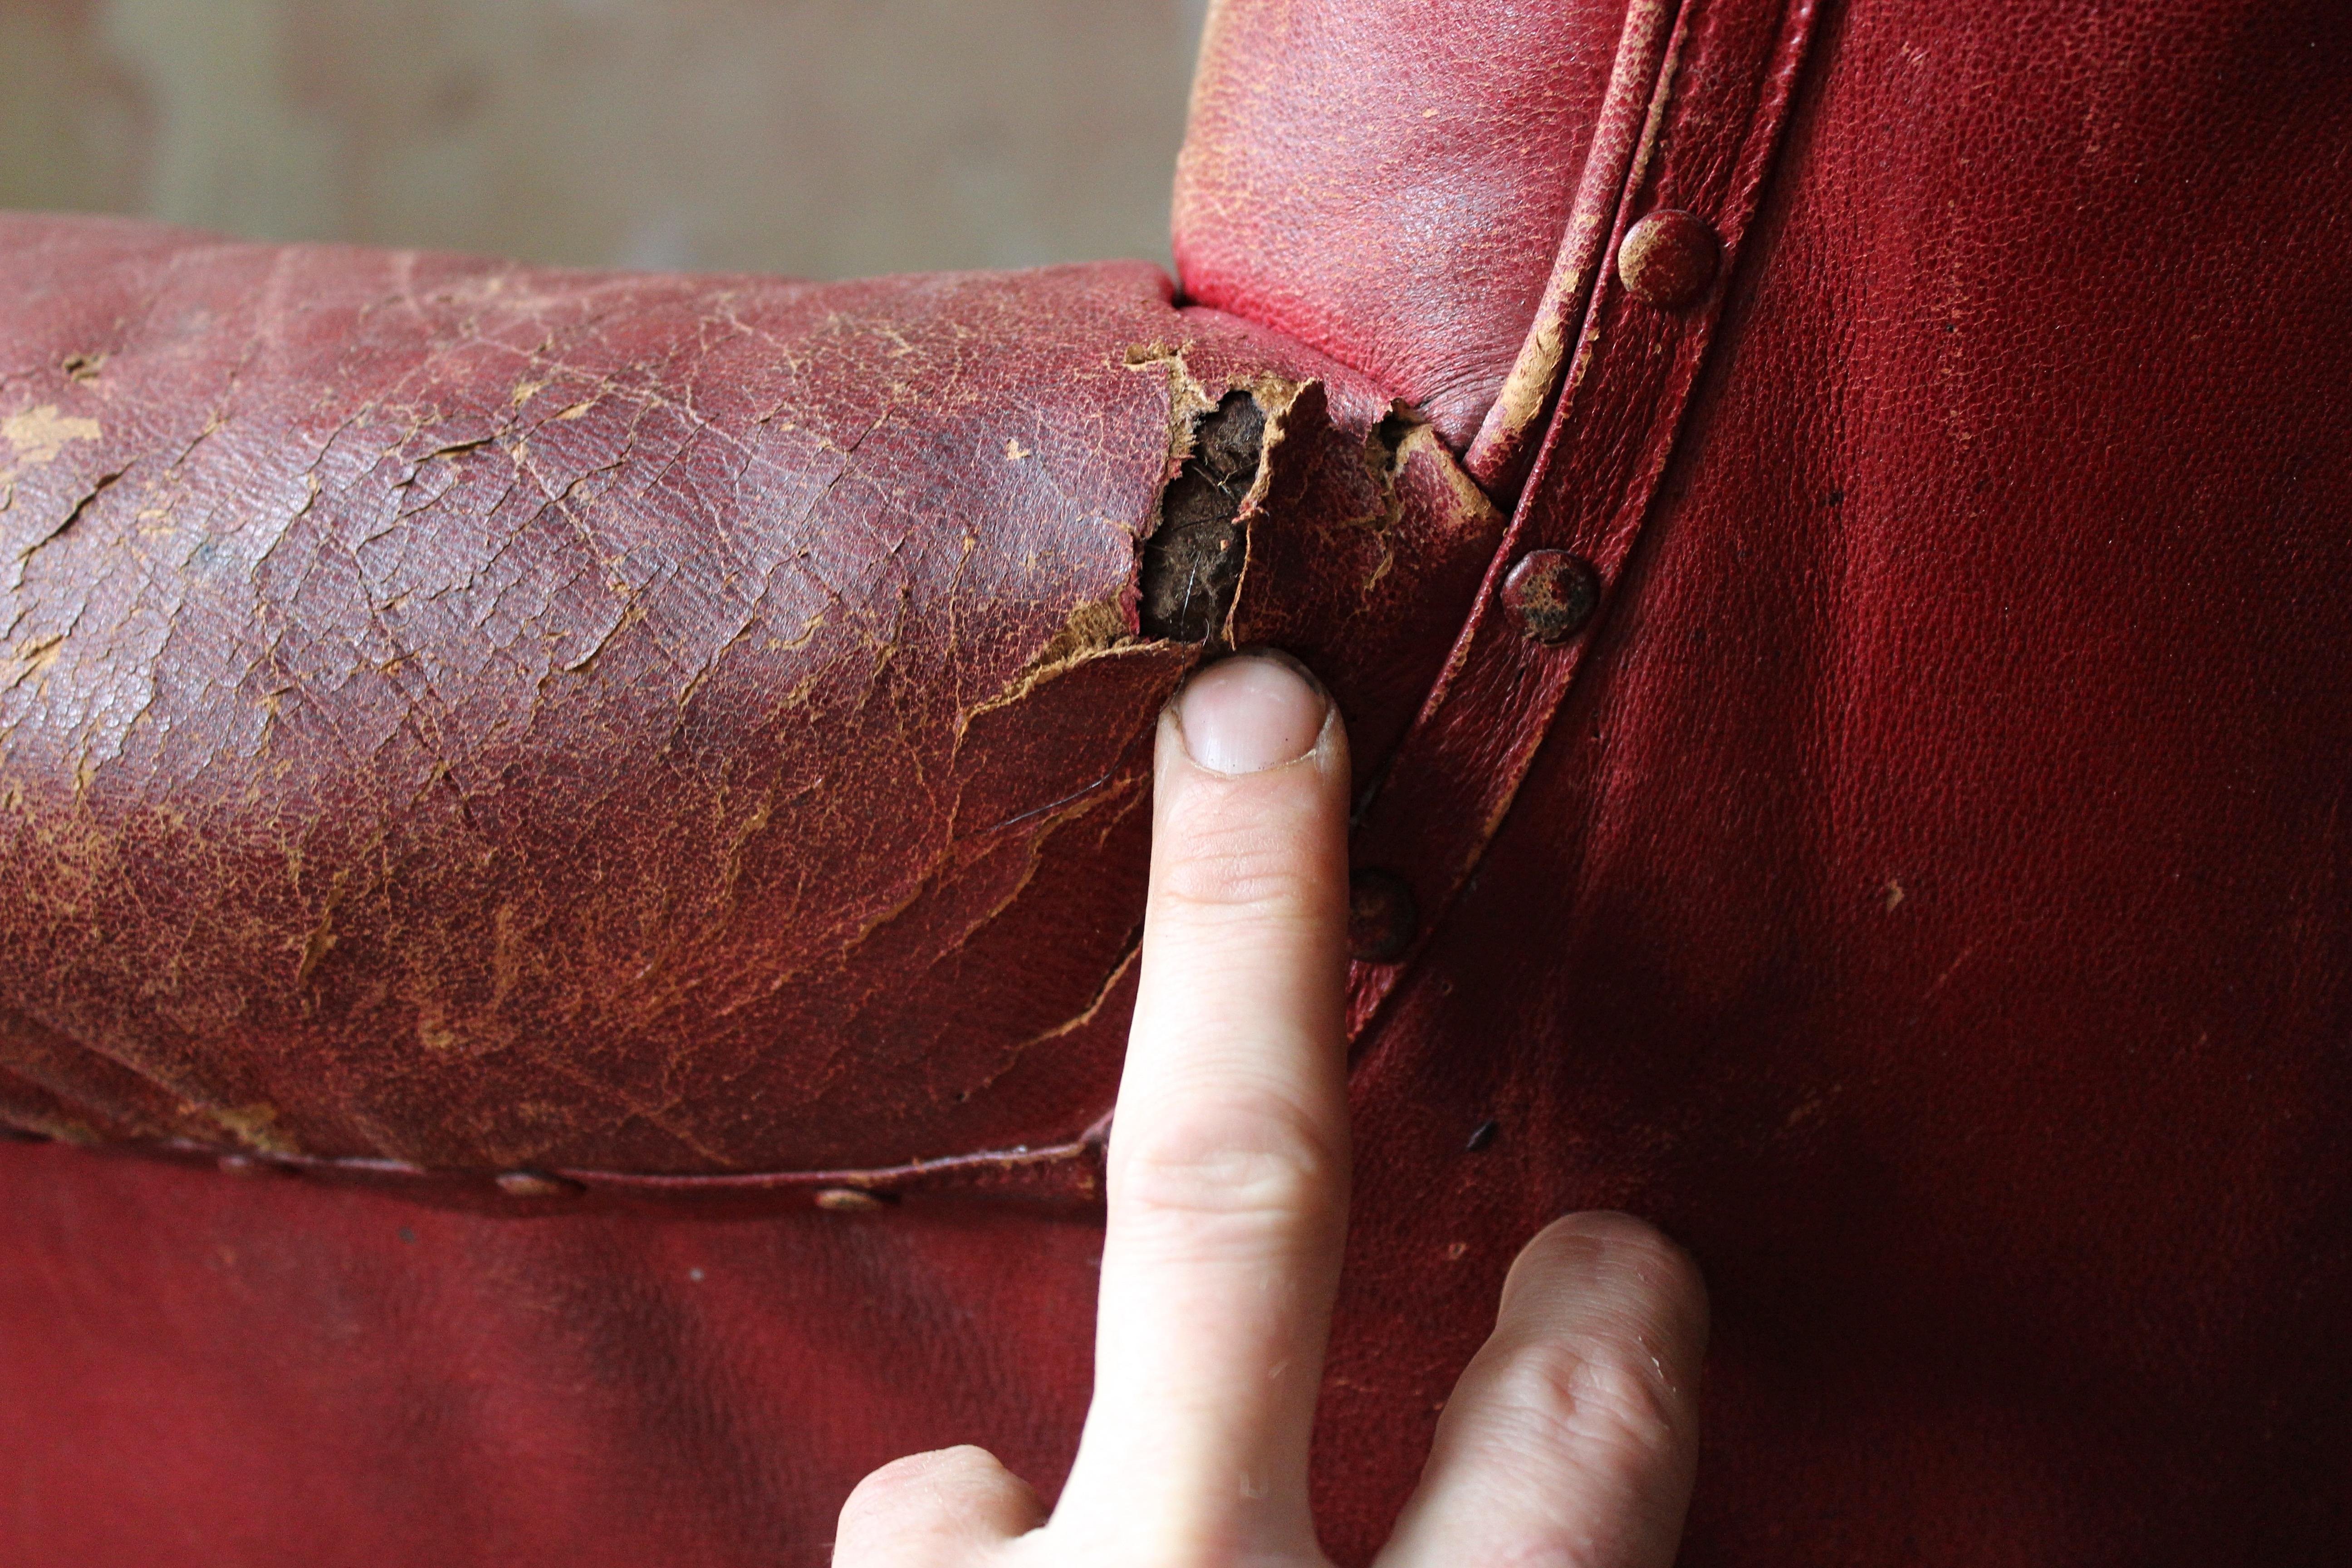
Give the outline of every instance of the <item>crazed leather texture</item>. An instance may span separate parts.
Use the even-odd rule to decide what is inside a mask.
[[[1086,605],[1124,603],[1195,420],[1234,386],[1260,387],[1280,442],[1237,515],[1250,562],[1230,635],[1278,637],[1339,686],[1372,793],[1358,850],[1403,871],[1430,917],[1402,963],[1360,966],[1353,1093],[1360,1154],[1349,1269],[1326,1383],[1318,1503],[1343,1563],[1364,1562],[1411,1483],[1452,1377],[1484,1334],[1517,1243],[1575,1207],[1623,1206],[1696,1252],[1714,1293],[1705,1453],[1684,1562],[1696,1564],[2326,1564],[2352,1548],[2352,908],[2344,826],[2352,686],[2352,22],[2338,7],[2143,0],[1990,8],[1697,0],[1643,45],[1655,52],[1610,234],[1654,205],[1694,210],[1725,237],[1727,267],[1706,299],[1674,310],[1633,300],[1604,268],[1542,405],[1550,411],[1507,533],[1459,486],[1438,427],[1391,411],[1411,355],[1350,371],[1234,316],[1174,309],[1142,269],[805,288],[745,280],[588,279],[352,254],[213,247],[148,228],[28,221],[13,231],[0,430],[15,448],[8,646],[8,1117],[79,1137],[180,1136],[231,1168],[68,1147],[0,1145],[0,1539],[26,1563],[823,1563],[832,1511],[863,1471],[898,1454],[962,1440],[1056,1485],[1083,1413],[1097,1232],[1082,1184],[963,1192],[823,1172],[1076,1139],[1106,1104],[1123,1002],[956,1104],[932,1087],[987,1076],[939,1020],[1076,1016],[1118,969],[1140,892],[1140,821],[1120,793],[1153,704],[1193,653],[1122,618],[1112,647],[994,710],[1008,715],[1002,774],[967,762],[957,714],[1017,686]],[[868,846],[866,868],[940,866],[908,930],[979,931],[1003,961],[868,940],[775,991],[824,1034],[747,1033],[708,1079],[663,1078],[677,1047],[617,1026],[554,1059],[723,1134],[725,1161],[685,1153],[599,1087],[561,1135],[500,1103],[562,1078],[483,1049],[446,1067],[397,990],[411,951],[461,951],[488,975],[450,1017],[493,1012],[497,924],[415,950],[381,912],[416,884],[353,824],[422,834],[480,790],[476,826],[598,858],[630,901],[572,875],[566,930],[628,932],[650,959],[667,879],[697,888],[751,809],[742,776],[814,781],[753,899]],[[724,659],[681,710],[674,595],[725,599],[719,541],[776,558],[807,548],[844,596],[803,647]],[[297,731],[384,704],[442,714],[363,634],[435,629],[434,690],[528,692],[565,725],[541,755],[485,719],[372,749]],[[1480,576],[1528,546],[1572,549],[1594,563],[1601,610],[1570,644],[1504,636]],[[316,824],[352,910],[303,974],[332,869],[289,895],[197,853],[278,816]],[[575,557],[489,524],[513,452],[620,465],[571,493],[590,537]],[[268,731],[308,773],[269,773],[235,649],[277,627],[345,626],[340,685],[301,664]],[[1103,802],[1041,840],[1034,890],[993,909],[983,847],[1012,810],[1053,801],[1072,747]],[[772,1192],[747,1209],[645,1194],[601,1209],[593,1176],[822,1174],[819,1205]],[[163,932],[257,957],[244,1030],[185,1009]],[[737,938],[746,963],[891,906],[882,869]],[[1194,134],[1286,143],[1297,96],[1230,93],[1213,47]],[[450,563],[512,540],[544,624],[486,616]],[[302,594],[377,592],[383,604],[438,564],[446,619],[333,621]],[[278,1174],[269,1138],[333,1156],[388,1149],[449,1191],[366,1186],[355,1159]],[[1390,16],[1392,47],[1484,47],[1526,15]],[[516,394],[561,302],[581,389]],[[137,709],[142,672],[224,672],[163,729]],[[817,735],[759,723],[803,679],[844,683]],[[598,1163],[503,1198],[483,1173],[515,1161]],[[908,984],[929,998],[883,1015],[805,1000]],[[690,1010],[747,975],[651,972]],[[1276,25],[1283,8],[1231,7],[1213,38]],[[277,584],[240,541],[282,529]],[[175,504],[161,477],[218,462]]]
[[[1125,973],[1139,920],[1150,720],[1196,649],[1139,634],[1139,551],[1202,413],[1230,394],[1266,404],[1265,483],[1285,520],[1245,589],[1329,630],[1315,650],[1370,735],[1401,728],[1444,650],[1443,629],[1392,612],[1424,591],[1467,592],[1500,520],[1360,378],[1227,318],[1171,310],[1166,281],[1139,265],[843,285],[554,274],[441,258],[230,246],[134,225],[25,220],[4,231],[14,468],[1,523],[12,568],[0,947],[10,966],[0,1089],[31,1124],[79,1135],[193,1139],[271,1155],[674,1173],[851,1169],[1076,1139],[1109,1102],[1122,1020],[1101,1005]]]

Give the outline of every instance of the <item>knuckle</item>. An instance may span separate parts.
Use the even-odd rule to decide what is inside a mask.
[[[1164,864],[1156,891],[1162,901],[1202,919],[1262,918],[1298,909],[1307,900],[1311,880],[1310,866],[1292,836],[1276,825],[1247,819],[1227,822],[1213,820],[1189,825],[1183,850]]]
[[[1344,1158],[1307,1118],[1272,1108],[1181,1117],[1131,1137],[1124,1144],[1113,1131],[1117,1196],[1129,1216],[1187,1219],[1276,1220],[1318,1213],[1330,1204],[1344,1174]]]
[[[1523,1429],[1527,1439],[1554,1451],[1574,1450],[1588,1455],[1618,1455],[1636,1463],[1676,1449],[1686,1426],[1685,1402],[1663,1367],[1634,1346],[1612,1342],[1582,1343],[1539,1342],[1520,1347],[1496,1370],[1489,1396],[1499,1417]]]

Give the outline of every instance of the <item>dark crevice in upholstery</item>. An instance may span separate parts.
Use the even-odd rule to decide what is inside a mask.
[[[1245,552],[1238,514],[1256,481],[1266,447],[1266,415],[1250,391],[1235,389],[1193,424],[1192,452],[1163,496],[1160,519],[1144,546],[1140,577],[1142,629],[1146,636],[1190,643],[1205,642],[1222,632],[1239,583]]]

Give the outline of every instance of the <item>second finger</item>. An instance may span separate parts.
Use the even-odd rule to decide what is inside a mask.
[[[1377,1568],[1425,1568],[1466,1562],[1570,1562],[1599,1568],[1668,1568],[1675,1559],[1696,1458],[1696,1388],[1708,1328],[1705,1287],[1688,1257],[1650,1226],[1623,1214],[1585,1213],[1557,1221],[1527,1247],[1512,1268],[1494,1334],[1463,1374],[1440,1422],[1427,1470]]]

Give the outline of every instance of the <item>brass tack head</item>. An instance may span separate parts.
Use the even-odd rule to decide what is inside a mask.
[[[1559,644],[1572,637],[1589,622],[1599,603],[1601,587],[1597,573],[1580,558],[1563,551],[1541,550],[1528,552],[1508,570],[1499,594],[1504,608],[1517,618],[1526,636],[1540,644]]]
[[[1348,941],[1350,957],[1361,963],[1386,963],[1402,956],[1419,931],[1417,906],[1410,884],[1395,872],[1361,867],[1350,872]]]
[[[1696,215],[1677,209],[1660,209],[1645,216],[1630,226],[1621,242],[1617,259],[1618,274],[1629,293],[1645,303],[1662,310],[1678,310],[1697,302],[1713,284],[1720,261],[1720,243],[1711,227]]]

